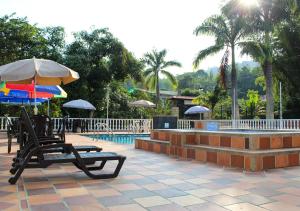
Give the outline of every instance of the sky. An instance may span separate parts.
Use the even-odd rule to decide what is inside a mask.
[[[71,42],[73,38],[71,33],[83,30],[90,30],[93,28],[108,28],[125,46],[129,51],[133,52],[136,57],[141,58],[145,53],[155,49],[159,50],[167,49],[167,60],[177,60],[182,64],[182,68],[173,68],[168,70],[176,74],[193,71],[193,61],[198,51],[206,48],[214,43],[214,38],[206,36],[195,36],[193,33],[194,29],[204,21],[208,17],[219,12],[224,0],[84,0],[0,0],[0,16],[15,13],[19,17],[27,17],[31,24],[36,24],[40,27],[51,26],[63,26],[67,34],[66,41]],[[212,67],[219,66],[222,55],[222,52],[206,59],[200,64],[199,68],[205,69]],[[238,56],[237,61],[245,60],[245,58]]]

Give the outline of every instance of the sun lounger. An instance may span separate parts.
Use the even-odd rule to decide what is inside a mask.
[[[70,144],[62,143],[58,144],[54,144],[41,146],[37,136],[32,125],[32,122],[29,117],[24,107],[22,107],[22,118],[25,124],[26,129],[28,132],[30,137],[26,143],[23,149],[28,149],[28,152],[24,158],[18,162],[17,170],[14,176],[9,179],[9,184],[15,184],[21,175],[25,168],[45,168],[53,164],[60,163],[72,163],[78,168],[83,171],[86,175],[94,179],[102,179],[113,178],[117,177],[122,167],[126,157],[112,152],[100,152],[80,153]],[[95,174],[94,171],[98,171],[103,169],[107,161],[111,161],[112,160],[119,161],[113,173],[105,173]],[[66,153],[47,153],[46,151],[54,148],[63,148]],[[96,161],[101,161],[100,165],[88,166],[92,163],[98,162]]]

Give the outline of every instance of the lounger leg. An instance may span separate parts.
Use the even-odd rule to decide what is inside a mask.
[[[125,157],[121,157],[123,158],[118,159],[118,164],[114,172],[115,173],[109,174],[97,174],[91,173],[91,171],[98,170],[100,170],[99,169],[104,162],[104,166],[107,160],[103,160],[100,166],[100,167],[87,167],[83,164],[79,162],[74,163],[74,165],[84,172],[86,175],[94,179],[104,179],[113,178],[117,177],[121,169],[126,158]]]
[[[12,136],[10,134],[8,137],[8,153],[12,152],[11,151],[12,140]]]
[[[8,180],[9,183],[11,184],[15,184],[24,170],[25,167],[29,161],[31,157],[32,156],[28,156],[20,166],[15,175]]]

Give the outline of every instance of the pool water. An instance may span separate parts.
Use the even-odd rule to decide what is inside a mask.
[[[150,137],[150,134],[97,134],[95,135],[86,135],[89,137],[98,140],[96,139],[101,140],[108,141],[120,144],[134,144],[136,138],[141,138]]]

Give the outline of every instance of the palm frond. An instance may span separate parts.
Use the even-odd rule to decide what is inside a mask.
[[[144,76],[146,77],[155,71],[154,70],[153,68],[148,68],[150,69],[146,69],[143,73]]]
[[[147,87],[148,88],[151,90],[154,90],[156,86],[156,78],[154,73],[153,73],[149,75],[148,75],[145,80],[145,84]]]
[[[202,34],[207,35],[211,35],[216,37],[217,38],[227,39],[227,42],[230,37],[230,31],[226,24],[224,17],[220,15],[214,15],[204,20],[204,22],[194,30],[194,34],[197,35]]]
[[[248,55],[250,56],[258,62],[262,64],[264,59],[266,58],[266,56],[261,44],[258,42],[252,41],[248,41],[246,42],[242,42],[238,43],[238,46],[242,49],[241,52],[242,55]]]
[[[164,63],[161,68],[163,69],[167,67],[174,66],[181,67],[181,63],[180,63],[176,61],[168,61]]]
[[[161,73],[167,77],[167,78],[171,83],[174,87],[176,87],[178,83],[177,84],[177,80],[175,76],[169,72],[165,70],[161,70]]]
[[[224,48],[224,45],[222,44],[217,45],[211,46],[205,49],[200,51],[196,57],[193,63],[194,67],[197,68],[202,60],[206,58],[208,56],[213,55],[217,53]]]

